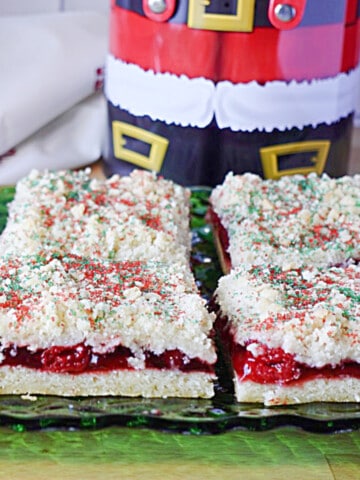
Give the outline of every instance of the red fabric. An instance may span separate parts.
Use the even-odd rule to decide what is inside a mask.
[[[344,37],[343,56],[342,67],[342,71],[348,71],[358,64],[360,55],[359,53],[360,41],[360,21],[356,22],[358,23],[348,26],[346,29]]]
[[[356,22],[357,18],[357,14],[358,0],[347,0],[346,15],[346,24],[351,24]]]
[[[137,64],[146,70],[150,69],[162,73],[169,72],[178,75],[184,74],[190,78],[199,77],[209,78],[215,82],[222,80],[228,80],[234,83],[244,83],[255,80],[261,83],[274,80],[301,80],[330,77],[353,68],[357,65],[359,56],[356,46],[359,27],[359,23],[347,27],[344,33],[344,24],[335,24],[297,28],[281,32],[273,28],[255,28],[252,33],[219,32],[189,28],[183,24],[154,22],[133,12],[113,6],[111,15],[110,38],[110,53],[126,62]]]

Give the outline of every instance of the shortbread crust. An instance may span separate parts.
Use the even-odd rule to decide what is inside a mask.
[[[11,367],[5,366],[0,368],[0,394],[41,395],[48,395],[72,397],[103,396],[116,396],[162,398],[172,397],[185,398],[211,398],[214,394],[214,374],[198,372],[189,372],[185,374],[179,371],[169,370],[117,370],[99,373],[86,373],[81,375],[65,374],[32,370],[24,367]]]

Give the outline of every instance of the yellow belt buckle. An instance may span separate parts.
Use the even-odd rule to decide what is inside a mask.
[[[262,166],[265,178],[279,179],[281,176],[299,174],[305,175],[314,172],[320,175],[323,173],[328,155],[331,142],[327,140],[316,140],[312,141],[297,142],[270,146],[261,148],[260,151]],[[304,153],[305,152],[313,152],[317,154],[311,159],[315,166],[301,167],[279,170],[278,161],[278,156],[300,153]]]
[[[188,26],[191,28],[219,31],[246,32],[251,32],[253,29],[254,20],[255,0],[237,0],[236,10],[236,14],[230,14],[212,13],[206,12],[206,7],[210,6],[213,0],[189,0],[188,21]]]
[[[135,165],[152,171],[159,172],[162,166],[168,146],[169,142],[166,138],[148,131],[136,126],[120,121],[113,121],[112,126],[113,140],[114,156],[119,159],[130,162]],[[150,145],[150,152],[148,156],[126,148],[126,136],[133,138]]]

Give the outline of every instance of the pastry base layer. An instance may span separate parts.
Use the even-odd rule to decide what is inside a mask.
[[[250,381],[246,381],[242,382],[234,378],[235,394],[238,402],[261,403],[268,406],[299,404],[317,402],[360,402],[360,379],[348,377],[335,379],[327,379],[321,378],[303,382],[299,385],[291,385],[287,386],[274,384],[260,384]]]
[[[22,367],[0,367],[0,394],[17,394],[70,396],[120,396],[158,398],[174,397],[193,398],[210,398],[215,394],[213,385],[214,375],[206,373],[192,372],[185,374],[179,371],[139,370],[128,370],[114,371],[98,374],[88,373],[75,375],[69,374],[61,374],[38,371]]]

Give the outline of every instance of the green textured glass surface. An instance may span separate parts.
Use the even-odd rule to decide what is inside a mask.
[[[288,463],[290,459],[301,462],[305,466],[313,463],[314,459],[337,454],[348,455],[360,450],[360,436],[355,432],[344,433],[341,437],[317,434],[310,435],[301,430],[289,427],[268,432],[230,432],[226,435],[198,436],[172,434],[164,435],[160,432],[144,429],[140,431],[135,429],[111,427],[105,430],[64,432],[52,431],[25,432],[21,435],[12,435],[9,429],[0,429],[0,458],[19,458],[21,454],[24,460],[41,458],[45,456],[55,458],[63,457],[69,463],[81,459],[86,462],[100,459],[104,462],[115,458],[119,464],[127,462],[130,457],[133,462],[156,463],[169,452],[174,460],[180,457],[184,462],[195,463],[201,458],[205,461],[231,465],[236,465],[245,461],[249,464],[259,465],[260,462],[266,465]]]
[[[307,431],[322,433],[339,432],[358,430],[360,426],[360,404],[317,403],[267,408],[257,404],[239,404],[235,402],[231,388],[231,380],[221,386],[217,386],[215,398],[209,400],[195,399],[146,399],[118,397],[68,398],[45,396],[28,397],[24,396],[0,396],[0,426],[6,426],[17,432],[25,432],[29,430],[59,430],[102,431],[105,427],[122,426],[124,430],[151,430],[146,435],[154,440],[155,431],[165,431],[169,433],[186,433],[194,435],[220,433],[235,430],[265,432],[279,427],[292,426]],[[209,300],[221,273],[210,229],[205,220],[209,190],[193,189],[191,201],[191,226],[193,234],[193,244],[192,265],[199,286],[204,297]],[[13,198],[14,188],[2,188],[0,192],[0,224],[5,225],[7,216],[7,204]],[[135,432],[130,438],[137,438]],[[101,438],[107,438],[105,434],[101,434]]]
[[[268,432],[229,432],[225,435],[198,436],[159,432],[154,430],[111,427],[105,430],[59,431],[36,431],[17,434],[0,427],[0,462],[1,478],[21,478],[34,480],[57,479],[152,479],[190,479],[194,480],[213,479],[232,480],[236,479],[257,480],[263,479],[276,480],[292,479],[299,480],[306,478],[320,480],[355,480],[359,478],[360,464],[359,458],[360,438],[356,433],[350,432],[332,436],[308,433],[294,428],[285,428]],[[349,474],[349,466],[354,474],[345,476],[344,472]]]
[[[12,200],[14,195],[15,189],[14,187],[0,187],[0,232],[2,231],[6,224],[7,218],[7,211],[8,213],[7,207],[8,203]]]

